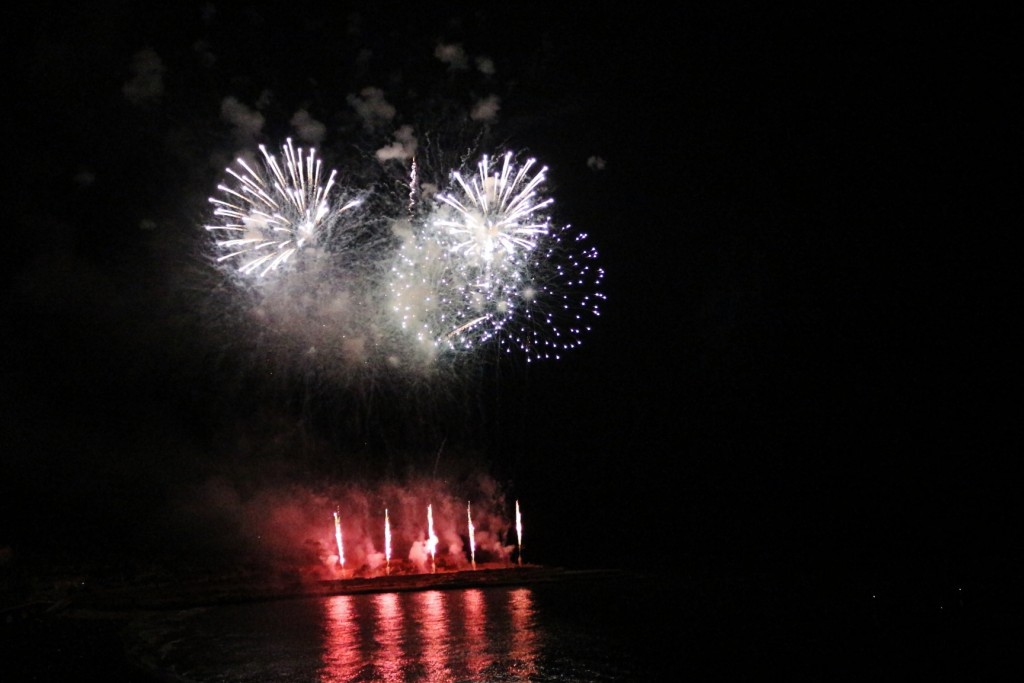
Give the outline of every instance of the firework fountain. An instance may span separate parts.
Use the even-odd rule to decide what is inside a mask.
[[[385,513],[384,537],[385,547],[386,574],[390,576],[391,554],[391,530],[387,507]]]
[[[438,506],[437,502],[427,504],[427,527],[425,540],[422,529],[415,533],[412,526],[404,526],[406,539],[409,543],[408,562],[402,561],[398,574],[405,575],[479,569],[479,550],[485,551],[487,567],[508,566],[517,550],[516,544],[507,545],[504,541],[512,525],[510,520],[496,507],[484,505],[482,516],[483,528],[478,527],[481,515],[468,500],[463,509],[463,526],[457,523],[457,504],[447,499]],[[394,575],[394,531],[390,507],[384,509],[384,535],[382,553],[369,535],[360,534],[367,525],[356,520],[360,512],[347,515],[347,521],[354,528],[343,530],[343,520],[338,507],[333,512],[333,533],[332,544],[337,550],[329,555],[332,568],[340,568],[343,578],[365,578]],[[521,515],[517,501],[515,526],[520,536],[518,551],[521,557]],[[468,529],[468,553],[465,544],[459,544],[460,528],[464,531]],[[372,512],[355,501],[349,507],[365,514]],[[503,506],[503,499],[498,497],[492,502]],[[343,548],[344,537],[348,539],[349,547]],[[411,513],[413,509],[405,504],[402,508]],[[338,577],[337,571],[332,571],[331,578]],[[429,554],[429,572],[425,567]]]
[[[431,558],[431,571],[433,574],[436,570],[436,566],[435,557],[437,544],[439,540],[434,531],[434,523],[432,509],[432,505],[428,505],[427,509],[428,521],[428,534],[426,546]]]
[[[475,548],[475,531],[472,519],[471,503],[467,502],[468,533],[471,556],[471,563],[474,570],[476,569]]]
[[[343,572],[344,570],[345,559],[344,555],[340,517],[339,511],[335,510],[334,514],[335,532],[335,537],[338,553],[338,563]]]
[[[519,502],[520,501],[516,500],[515,507],[515,522],[517,534],[518,558],[518,564],[522,566],[522,523]]]

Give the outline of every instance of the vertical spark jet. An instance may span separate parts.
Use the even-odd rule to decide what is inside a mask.
[[[522,566],[522,523],[519,502],[517,499],[516,504],[516,526],[518,546],[518,564]]]
[[[389,510],[385,509],[385,521],[384,532],[385,546],[386,568],[386,574],[390,576],[391,543],[391,531],[389,522],[388,511]]]
[[[342,535],[339,512],[337,509],[334,513],[335,531],[335,536],[338,552],[339,564],[343,571],[345,561],[343,549]]]
[[[435,535],[434,528],[432,510],[432,506],[428,504],[428,530],[427,549],[431,556],[431,570],[433,574],[436,570],[435,557],[436,548],[439,538]]]
[[[468,533],[471,553],[471,563],[474,570],[476,569],[475,554],[475,531],[472,519],[471,508],[471,503],[467,502]]]

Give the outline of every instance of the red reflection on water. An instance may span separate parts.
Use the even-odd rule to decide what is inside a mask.
[[[378,648],[373,657],[375,668],[381,681],[396,682],[404,680],[402,673],[403,656],[402,647],[402,636],[404,616],[397,594],[393,593],[374,594],[373,601],[376,610],[377,622],[374,630],[376,643]]]
[[[531,679],[536,675],[537,637],[535,630],[535,617],[532,594],[528,588],[519,588],[511,592],[509,598],[509,605],[512,630],[509,654],[516,674]]]
[[[446,659],[451,639],[451,627],[447,612],[446,595],[439,591],[430,591],[417,594],[418,619],[422,641],[421,660],[430,681],[442,681],[452,679]]]
[[[479,680],[480,676],[503,675],[503,680],[528,681],[538,676],[538,652],[540,641],[533,595],[527,587],[508,591],[507,602],[487,602],[489,593],[480,589],[467,589],[455,592],[431,590],[412,594],[383,593],[370,596],[336,596],[325,599],[325,639],[320,681],[334,683],[359,680],[397,683],[412,680],[434,681]]]
[[[487,624],[486,610],[483,591],[476,589],[468,589],[463,592],[465,635],[465,650],[464,659],[467,672],[471,675],[476,675],[483,671],[490,662],[486,652],[487,636],[486,628]]]
[[[355,617],[353,599],[349,596],[334,596],[326,601],[326,629],[321,680],[327,683],[349,681],[354,679],[364,664],[358,625]]]

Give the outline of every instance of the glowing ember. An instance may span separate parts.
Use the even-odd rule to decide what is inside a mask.
[[[471,503],[467,502],[468,531],[471,554],[471,561],[473,569],[476,570],[475,553],[475,531],[472,519],[471,507]]]
[[[385,508],[385,526],[384,531],[386,566],[386,571],[389,576],[390,573],[391,545],[391,532],[388,514],[388,510]]]
[[[518,546],[519,551],[518,554],[518,564],[522,565],[522,524],[519,503],[517,499],[516,504],[516,526]]]
[[[344,568],[345,559],[344,556],[339,511],[334,511],[335,531],[335,535],[338,551],[339,565]]]
[[[432,511],[432,506],[428,504],[427,513],[428,511],[428,530],[427,549],[431,556],[431,569],[433,573],[436,569],[435,560],[435,556],[436,548],[439,538],[435,535]]]

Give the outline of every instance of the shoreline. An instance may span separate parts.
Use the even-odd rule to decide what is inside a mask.
[[[397,573],[386,575],[323,579],[298,578],[286,579],[268,577],[218,578],[91,590],[84,590],[64,600],[57,610],[66,613],[140,611],[178,609],[257,601],[264,601],[337,595],[459,589],[496,586],[525,585],[566,580],[610,578],[624,575],[621,570],[603,569],[570,569],[537,565],[501,565],[455,570],[444,569],[429,573]]]

